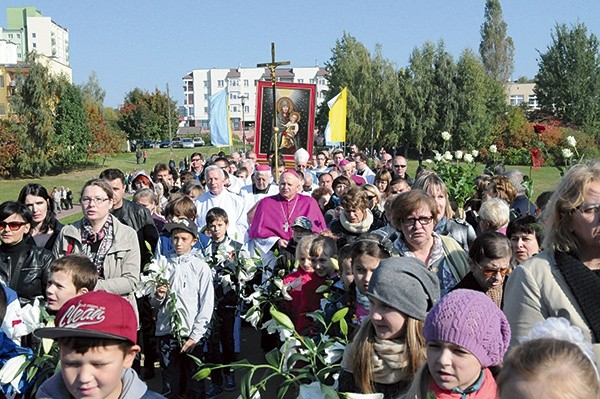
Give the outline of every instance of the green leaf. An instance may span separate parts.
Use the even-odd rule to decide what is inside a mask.
[[[314,291],[317,293],[322,293],[328,290],[329,288],[330,287],[326,284],[320,286]]]
[[[333,388],[333,387],[323,384],[321,384],[321,391],[325,396],[326,399],[338,399],[340,398],[338,394]]]
[[[340,329],[343,335],[346,336],[347,336],[348,332],[348,325],[345,319],[343,317],[340,321]]]
[[[348,312],[349,308],[347,307],[340,309],[334,314],[332,318],[332,322],[335,323],[343,319],[345,319],[344,318]]]
[[[207,368],[203,368],[200,370],[195,374],[194,374],[192,378],[198,380],[202,380],[206,378],[210,375],[211,371],[211,368],[205,367]]]
[[[296,330],[295,329],[293,324],[291,320],[287,315],[283,313],[278,311],[274,306],[270,306],[270,313],[273,318],[278,324],[292,332]]]
[[[280,356],[280,352],[277,348],[268,352],[265,356],[266,359],[268,364],[272,366],[272,367],[279,368]]]

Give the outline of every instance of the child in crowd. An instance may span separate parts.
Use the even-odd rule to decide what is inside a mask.
[[[497,366],[501,363],[510,341],[510,328],[506,317],[494,302],[482,292],[462,289],[458,289],[447,294],[434,306],[427,316],[423,330],[427,346],[427,362],[417,373],[406,397],[410,399],[428,399],[432,398],[457,399],[483,399],[498,398],[497,385],[490,367]]]
[[[339,271],[338,269],[339,276],[342,281],[346,292],[350,292],[350,290],[355,288],[353,271],[352,264],[352,244],[348,244],[339,249],[338,253],[338,257]]]
[[[214,291],[212,283],[212,273],[206,262],[193,254],[192,250],[198,239],[197,227],[193,219],[181,218],[166,224],[165,229],[171,234],[174,252],[167,257],[167,269],[169,284],[157,287],[155,295],[151,299],[151,305],[157,309],[156,333],[159,343],[161,365],[163,373],[163,394],[170,399],[178,398],[186,393],[186,387],[179,383],[183,375],[189,395],[202,395],[204,390],[204,381],[193,380],[194,362],[186,353],[191,353],[200,359],[202,354],[203,340],[212,317],[214,301]],[[182,323],[182,331],[172,331],[171,309],[174,305],[178,309]],[[173,300],[168,292],[175,293],[176,304],[169,303]]]
[[[502,370],[498,377],[498,383],[500,399],[526,399],[549,398],[574,399],[600,399],[600,376],[594,361],[594,354],[591,343],[585,340],[580,329],[570,325],[568,320],[563,318],[549,318],[544,321],[536,324],[521,344],[511,349],[505,359]]]
[[[297,245],[302,238],[308,235],[312,234],[312,223],[310,219],[304,216],[300,216],[295,219],[292,225],[293,237],[288,243],[287,247],[281,250],[281,256],[278,260],[277,269],[282,268],[288,272],[292,270],[295,266],[296,257],[295,257]]]
[[[297,330],[299,325],[303,298],[303,291],[306,284],[315,277],[314,272],[313,263],[310,254],[311,247],[316,235],[309,235],[302,238],[297,244],[295,256],[298,268],[283,278],[283,284],[288,288],[288,293],[291,297],[291,301],[282,303],[288,315],[289,315]]]
[[[154,223],[159,233],[163,230],[166,220],[161,214],[158,195],[153,189],[149,188],[142,188],[137,190],[133,197],[133,202],[134,202],[147,208],[150,212]]]
[[[234,329],[237,313],[241,288],[236,273],[234,256],[241,256],[242,245],[228,237],[227,232],[229,221],[226,211],[216,206],[208,211],[206,217],[206,227],[211,239],[206,249],[207,257],[211,258],[210,264],[212,268],[214,278],[213,282],[215,293],[215,310],[213,314],[211,335],[208,340],[208,361],[212,363],[228,364],[236,362]],[[206,393],[209,398],[223,392],[223,376],[220,368],[211,372],[211,379],[212,385]],[[229,392],[234,391],[236,387],[234,372],[230,369],[223,369],[225,384],[224,389]]]
[[[71,254],[55,260],[50,264],[50,274],[47,285],[46,290],[47,301],[46,306],[49,311],[55,313],[62,307],[64,303],[72,298],[94,290],[98,280],[98,273],[97,268],[93,262],[86,256]]]
[[[171,222],[178,219],[184,218],[192,220],[196,220],[197,209],[193,201],[189,197],[181,196],[167,203],[164,213],[167,222]],[[162,255],[167,256],[173,252],[173,243],[169,232],[163,229],[160,233],[159,240],[157,247],[157,256]],[[194,245],[194,250],[203,251],[209,241],[209,237],[202,233],[198,233],[198,239]]]
[[[110,398],[131,399],[156,399],[164,397],[148,389],[131,367],[135,357],[141,348],[136,344],[137,330],[137,319],[131,304],[121,296],[102,291],[84,293],[67,301],[59,311],[56,320],[56,327],[52,327],[37,329],[34,333],[37,337],[56,339],[60,349],[61,370],[42,384],[36,394],[36,398],[43,399],[70,398],[92,398],[106,399]]]
[[[352,247],[352,267],[354,275],[354,281],[356,288],[356,298],[355,309],[351,309],[355,314],[355,323],[359,325],[369,312],[369,301],[366,294],[372,274],[379,264],[382,259],[386,259],[391,256],[392,248],[392,243],[378,234],[368,233],[359,237],[354,243]]]
[[[182,187],[182,192],[189,198],[193,201],[205,192],[205,191],[202,186],[197,180],[193,179],[185,183]]]
[[[439,283],[436,275],[428,270],[419,259],[407,257],[393,257],[382,261],[373,274],[367,291],[367,295],[371,304],[369,317],[365,319],[351,344],[346,347],[342,362],[342,371],[339,377],[339,391],[365,394],[382,393],[386,399],[396,398],[407,391],[417,371],[425,362],[425,344],[422,333],[424,319],[440,294]]]

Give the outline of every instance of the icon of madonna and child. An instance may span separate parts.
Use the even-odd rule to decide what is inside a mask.
[[[276,104],[277,116],[277,126],[279,127],[281,134],[281,138],[279,144],[279,150],[285,150],[294,152],[299,147],[298,142],[299,122],[301,117],[299,112],[294,111],[294,103],[292,99],[288,97],[283,97],[278,99]]]

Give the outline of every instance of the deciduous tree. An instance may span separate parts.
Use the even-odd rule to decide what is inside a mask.
[[[486,0],[485,11],[485,20],[481,28],[481,40],[479,50],[484,66],[489,76],[495,80],[504,84],[510,80],[514,67],[514,44],[512,39],[507,33],[507,24],[503,19],[501,6],[499,0]]]

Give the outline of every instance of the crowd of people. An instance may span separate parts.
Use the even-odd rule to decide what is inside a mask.
[[[534,201],[527,197],[521,171],[490,167],[473,182],[473,194],[465,209],[459,211],[442,177],[420,165],[410,176],[406,157],[383,151],[372,156],[353,145],[347,149],[322,150],[311,156],[304,148],[295,152],[293,168],[281,159],[258,163],[255,152],[205,155],[195,152],[178,166],[172,161],[128,174],[111,168],[84,184],[79,193],[83,218],[65,227],[57,219],[58,212],[73,206],[73,193],[67,187],[48,190],[37,182],[25,185],[16,201],[0,203],[0,312],[3,342],[7,343],[0,366],[24,348],[38,348],[42,337],[55,339],[60,349],[60,371],[39,386],[32,381],[19,387],[42,398],[87,397],[98,390],[100,397],[145,398],[209,398],[238,389],[234,371],[226,365],[235,362],[242,341],[240,319],[254,290],[281,275],[286,294],[275,305],[289,316],[298,334],[313,337],[323,333],[308,314],[321,311],[325,319],[346,306],[350,340],[341,359],[341,371],[332,385],[340,392],[363,394],[379,393],[384,398],[599,398],[600,320],[600,161],[589,161],[571,167],[552,192],[544,192]],[[15,328],[22,322],[20,308],[39,304],[55,319],[55,326],[32,331]],[[192,377],[198,367],[188,354],[225,367],[212,369],[209,385]],[[140,295],[140,286],[147,286],[148,264],[163,264],[165,277]],[[162,396],[147,389],[142,381],[154,377],[156,360],[162,365]],[[278,335],[263,331],[261,343],[265,352],[281,345]],[[102,357],[113,373],[104,379],[94,370]],[[251,260],[258,268],[239,273],[243,260]],[[268,321],[265,314],[257,327]],[[573,376],[565,383],[563,373]]]

